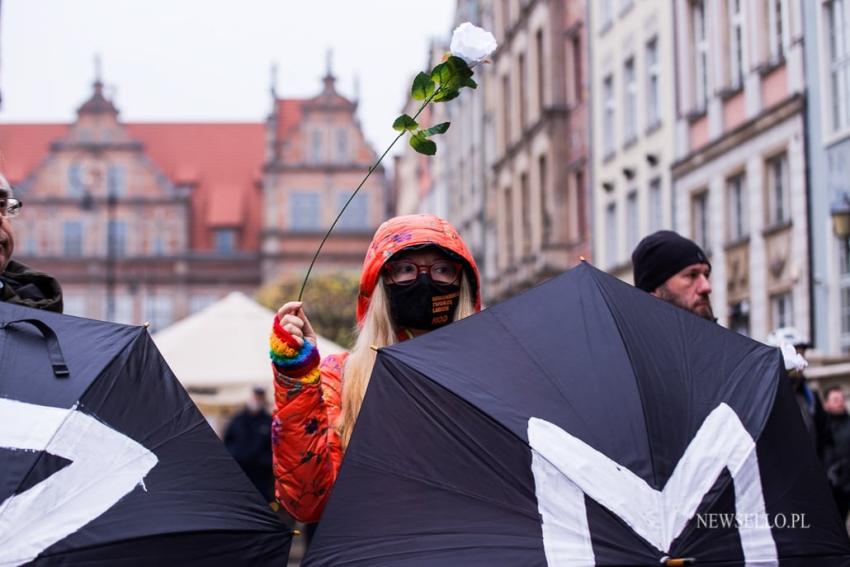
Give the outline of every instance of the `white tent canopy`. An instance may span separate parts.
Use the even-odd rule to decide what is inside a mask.
[[[197,404],[205,409],[239,406],[247,401],[254,387],[264,387],[271,395],[272,387],[272,373],[269,355],[269,339],[274,313],[240,292],[232,292],[221,300],[153,335],[153,340],[172,370]],[[320,336],[317,345],[322,356],[342,352],[346,349]]]

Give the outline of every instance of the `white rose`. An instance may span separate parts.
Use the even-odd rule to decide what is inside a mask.
[[[798,353],[793,345],[786,343],[781,346],[781,351],[784,359],[785,369],[789,371],[803,371],[808,365],[808,363],[803,356]]]
[[[454,30],[450,46],[451,54],[464,60],[468,65],[472,66],[481,62],[485,59],[497,48],[497,43],[493,35],[489,32],[468,22],[461,24]]]

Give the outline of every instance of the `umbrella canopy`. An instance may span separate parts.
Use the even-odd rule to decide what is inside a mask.
[[[0,303],[0,565],[49,564],[148,565],[156,563],[188,565],[233,564],[284,565],[291,540],[288,532],[224,448],[157,351],[146,329],[72,317]]]
[[[419,338],[380,350],[354,435],[306,562],[310,565],[654,565],[690,557],[699,565],[850,564],[850,543],[827,488],[825,476],[807,436],[778,351],[727,330],[650,296],[584,263],[568,273],[486,311]]]
[[[250,398],[251,390],[256,387],[272,388],[272,374],[268,354],[268,338],[274,313],[240,292],[232,292],[222,299],[153,335],[153,340],[174,373],[196,402],[206,407],[219,406],[234,406],[243,404]],[[323,337],[318,337],[319,351],[324,355],[344,352],[343,347]]]

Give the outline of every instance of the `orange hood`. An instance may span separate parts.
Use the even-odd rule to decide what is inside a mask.
[[[432,244],[450,251],[459,256],[466,262],[474,277],[472,284],[476,311],[480,310],[480,275],[474,259],[457,231],[448,221],[432,215],[420,214],[399,216],[388,220],[379,227],[374,236],[367,252],[360,281],[360,288],[357,307],[357,320],[361,324],[369,305],[370,300],[385,262],[394,254],[406,248],[413,246]]]

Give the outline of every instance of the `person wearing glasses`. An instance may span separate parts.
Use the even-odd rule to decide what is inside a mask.
[[[61,313],[63,306],[61,289],[57,280],[47,274],[40,272],[12,259],[14,248],[14,236],[10,220],[18,215],[23,207],[21,201],[15,198],[11,187],[5,178],[0,174],[0,301]]]
[[[376,358],[376,349],[409,339],[473,314],[480,310],[480,278],[475,261],[455,228],[445,220],[431,215],[407,215],[390,219],[379,227],[368,249],[361,275],[357,308],[358,336],[351,353],[331,355],[320,361],[316,346],[316,336],[301,302],[286,302],[275,315],[271,340],[276,405],[272,423],[272,441],[277,499],[294,519],[308,523],[318,521],[337,475],[344,451],[349,442]]]

